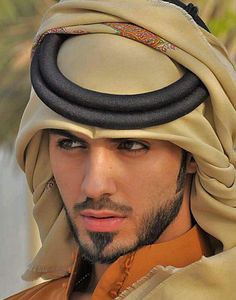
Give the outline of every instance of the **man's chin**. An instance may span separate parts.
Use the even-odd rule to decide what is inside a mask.
[[[128,245],[123,245],[117,241],[113,241],[117,233],[90,233],[90,243],[83,243],[81,240],[77,239],[82,257],[92,263],[110,264],[117,260],[121,256],[126,255],[140,247],[135,243]]]
[[[91,253],[90,251],[86,250],[80,252],[83,258],[93,264],[97,263],[104,264],[110,264],[117,260],[121,255],[119,254],[112,254],[114,255],[108,254],[101,254]]]

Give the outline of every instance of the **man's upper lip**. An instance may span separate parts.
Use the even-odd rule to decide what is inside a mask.
[[[85,217],[103,218],[113,217],[122,218],[127,217],[123,214],[121,214],[117,212],[109,210],[99,210],[87,209],[82,211],[81,210],[80,214]]]

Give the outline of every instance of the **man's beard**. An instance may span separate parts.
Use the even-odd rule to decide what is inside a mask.
[[[81,256],[85,259],[92,263],[98,263],[108,264],[113,262],[121,256],[147,245],[153,244],[173,221],[178,214],[183,200],[183,194],[184,180],[186,172],[186,159],[187,155],[183,152],[182,160],[177,182],[177,187],[174,199],[168,201],[156,211],[150,211],[144,215],[137,229],[137,239],[133,244],[128,247],[123,247],[117,243],[114,247],[110,254],[104,254],[104,249],[113,242],[114,238],[119,232],[92,232],[88,231],[88,234],[94,246],[82,242],[79,233],[71,217],[66,209],[66,214],[69,226],[74,237],[79,246]],[[75,206],[75,210],[92,209],[110,209],[119,212],[131,213],[133,208],[123,205],[121,206],[113,202],[107,197],[102,197],[101,199],[95,201],[91,198],[87,198],[84,202]]]

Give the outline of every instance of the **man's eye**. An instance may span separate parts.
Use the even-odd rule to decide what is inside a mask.
[[[86,148],[86,145],[80,141],[69,139],[62,139],[64,140],[59,140],[57,143],[59,148],[61,148],[66,150],[70,150],[78,148]]]
[[[145,150],[149,149],[149,146],[141,142],[133,140],[126,140],[122,142],[121,142],[118,147],[118,149],[120,149],[130,151],[135,151],[133,152],[138,151]]]

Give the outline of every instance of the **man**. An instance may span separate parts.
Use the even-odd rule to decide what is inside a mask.
[[[114,1],[91,1],[74,0],[59,2],[48,11],[38,32],[31,65],[32,93],[22,121],[17,140],[17,159],[26,174],[35,204],[34,215],[39,227],[42,244],[41,248],[24,275],[24,280],[33,280],[40,277],[51,280],[8,299],[224,299],[235,299],[235,278],[236,239],[234,233],[236,228],[235,145],[236,128],[235,95],[236,89],[234,68],[221,44],[209,33],[193,5],[186,6],[179,1]]]

